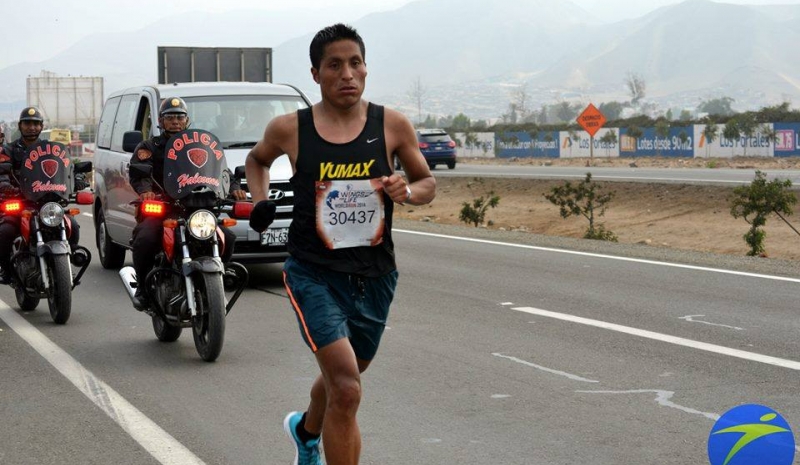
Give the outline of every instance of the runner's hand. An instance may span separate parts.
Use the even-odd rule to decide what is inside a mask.
[[[410,188],[408,182],[400,175],[395,173],[390,176],[385,176],[381,178],[386,194],[395,202],[399,204],[404,204],[410,199],[409,190]]]

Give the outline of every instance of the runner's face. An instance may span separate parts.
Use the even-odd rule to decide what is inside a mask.
[[[312,74],[315,80],[319,85],[324,100],[342,107],[349,107],[359,102],[363,93],[367,71],[365,63],[358,44],[351,40],[340,40],[327,45],[321,61],[319,70],[312,68]]]

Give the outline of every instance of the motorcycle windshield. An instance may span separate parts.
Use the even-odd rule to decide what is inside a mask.
[[[192,194],[204,194],[213,192],[217,198],[224,198],[228,191],[230,180],[227,174],[225,156],[219,139],[210,132],[199,129],[189,129],[174,134],[166,144],[164,162],[164,187],[168,196],[174,199],[182,199]]]
[[[37,142],[28,149],[20,169],[20,188],[23,195],[27,200],[38,201],[46,197],[50,199],[63,199],[68,200],[70,195],[73,191],[73,184],[72,165],[67,147],[62,143],[44,140]]]

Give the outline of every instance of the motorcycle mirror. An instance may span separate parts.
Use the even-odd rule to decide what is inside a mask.
[[[150,177],[152,172],[152,165],[131,163],[129,166],[129,171],[136,174],[140,177]]]
[[[91,161],[82,161],[74,163],[73,173],[87,173],[92,171],[93,165]]]
[[[141,131],[128,131],[123,134],[123,151],[130,153],[134,153],[133,152],[138,144],[143,141],[143,136]]]
[[[94,203],[94,196],[92,192],[78,192],[76,196],[76,203],[82,205],[90,205]]]
[[[0,163],[0,175],[4,175],[9,174],[12,172],[12,164],[10,163]]]
[[[234,174],[235,178],[240,179],[245,179],[245,166],[241,165],[235,168]]]
[[[232,214],[233,218],[245,219],[249,219],[251,215],[253,208],[253,202],[246,202],[238,201],[234,203]]]

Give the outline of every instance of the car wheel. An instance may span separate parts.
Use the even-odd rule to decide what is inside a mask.
[[[123,266],[125,259],[126,249],[112,242],[107,230],[102,209],[98,209],[96,216],[96,244],[98,249],[101,265],[106,269],[118,269]]]
[[[433,164],[429,163],[428,165],[430,170],[434,170],[436,165],[437,164]]]
[[[456,165],[456,162],[454,161],[450,161],[452,162],[447,162],[447,166],[449,170],[455,169]]]

